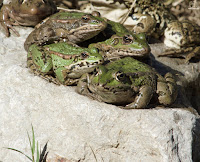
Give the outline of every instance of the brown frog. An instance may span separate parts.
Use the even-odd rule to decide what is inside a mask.
[[[11,3],[3,5],[1,9],[0,16],[0,20],[1,24],[5,30],[6,32],[6,36],[9,37],[10,35],[9,29],[10,29],[18,36],[20,36],[18,32],[12,27],[15,25],[30,26],[34,26],[37,24],[46,17],[56,12],[56,7],[52,0],[13,0]]]
[[[24,44],[24,48],[28,51],[29,46],[35,43],[40,45],[42,44],[46,44],[61,40],[67,41],[71,43],[78,43],[89,39],[95,36],[99,33],[106,28],[107,24],[103,18],[94,16],[91,14],[84,13],[80,12],[76,12],[70,11],[72,12],[59,12],[48,17],[35,27],[35,30],[32,31],[27,38]]]

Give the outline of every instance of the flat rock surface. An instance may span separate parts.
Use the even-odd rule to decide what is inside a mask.
[[[42,148],[48,140],[49,161],[57,156],[65,158],[70,161],[105,162],[111,161],[115,162],[128,161],[169,162],[170,161],[176,162],[181,161],[188,162],[200,160],[199,158],[200,140],[197,138],[200,134],[199,117],[192,108],[188,109],[176,108],[161,108],[137,110],[124,110],[112,105],[101,103],[80,95],[75,92],[75,87],[58,86],[47,82],[39,77],[32,75],[26,65],[26,58],[27,54],[23,47],[25,39],[32,29],[23,27],[15,27],[20,33],[21,37],[12,36],[8,39],[0,32],[0,117],[0,161],[7,162],[16,161],[14,162],[29,161],[24,156],[16,152],[2,148],[5,147],[11,147],[20,150],[29,155],[31,155],[27,133],[31,134],[31,124],[33,125],[35,132],[36,139]]]

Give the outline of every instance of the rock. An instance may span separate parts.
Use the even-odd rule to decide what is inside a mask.
[[[75,92],[75,87],[58,86],[47,82],[41,78],[30,73],[26,66],[26,53],[23,46],[25,39],[32,29],[24,27],[14,27],[19,31],[22,37],[11,36],[10,38],[6,38],[1,32],[0,35],[0,96],[0,123],[1,127],[0,132],[0,161],[7,162],[16,161],[28,161],[28,159],[20,153],[6,149],[4,147],[11,147],[22,151],[30,156],[31,152],[28,139],[27,132],[31,135],[31,124],[33,125],[36,139],[41,149],[48,140],[49,161],[56,158],[63,161],[85,161],[89,162],[98,161],[146,161],[151,162],[186,161],[199,161],[200,153],[200,141],[198,137],[200,136],[200,119],[197,113],[191,108],[164,108],[158,107],[153,109],[135,110],[123,110],[116,106],[99,102],[80,95]],[[7,44],[14,41],[16,43],[12,46]]]

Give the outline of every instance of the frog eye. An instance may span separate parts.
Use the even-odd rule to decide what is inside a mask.
[[[82,15],[82,20],[86,22],[87,22],[91,19],[90,18],[88,15],[84,15],[83,17]]]
[[[123,38],[124,45],[125,44],[129,44],[133,42],[133,36],[131,35],[125,35]]]
[[[97,17],[101,17],[101,16],[100,12],[96,11],[92,11],[91,15],[92,13],[92,15]]]
[[[117,72],[115,77],[117,81],[124,81],[124,80],[126,77],[127,76],[123,73],[119,71]]]
[[[82,52],[81,55],[81,59],[83,59],[88,58],[89,54],[85,52]]]

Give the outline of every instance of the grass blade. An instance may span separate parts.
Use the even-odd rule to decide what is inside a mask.
[[[48,152],[46,154],[47,146],[48,142],[47,142],[44,147],[41,154],[40,153],[40,157],[39,162],[44,162],[45,157],[47,156]],[[46,161],[46,160],[45,159],[45,161]]]
[[[32,127],[32,147],[31,148],[32,152],[32,156],[33,162],[35,161],[34,157],[35,151],[35,138],[33,126]]]
[[[32,160],[29,156],[25,154],[21,151],[13,148],[7,148],[7,149],[15,151],[20,153],[27,157],[31,162]]]
[[[49,152],[47,152],[44,157],[44,158],[42,162],[46,162],[47,157],[48,153]]]
[[[28,131],[27,132],[28,137],[31,150],[32,153],[32,146],[30,137]],[[31,157],[33,158],[33,156]],[[33,159],[31,160],[33,161]]]
[[[37,143],[37,157],[36,162],[39,162],[40,155],[39,151],[38,140]]]

